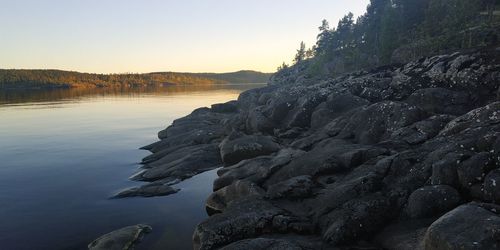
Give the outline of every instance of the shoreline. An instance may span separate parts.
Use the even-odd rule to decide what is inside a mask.
[[[274,76],[269,86],[242,92],[238,100],[197,109],[187,116],[174,121],[172,125],[158,133],[159,141],[144,147],[153,153],[142,160],[145,168],[131,179],[148,183],[131,191],[129,195],[163,195],[170,185],[223,165],[214,184],[214,191],[205,203],[210,217],[198,225],[193,236],[194,249],[249,249],[273,247],[305,249],[316,249],[333,247],[407,249],[440,249],[451,244],[455,248],[468,247],[475,241],[487,248],[496,245],[495,233],[485,228],[500,228],[499,202],[500,192],[493,183],[500,180],[500,154],[500,74],[499,50],[483,51],[457,53],[426,58],[400,66],[382,68],[368,72],[357,72],[333,78],[308,80],[299,69],[287,69]],[[472,215],[492,220],[483,221],[470,228]],[[458,239],[455,230],[460,230],[465,237]]]

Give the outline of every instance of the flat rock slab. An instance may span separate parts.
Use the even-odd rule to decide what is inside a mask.
[[[170,185],[162,184],[157,185],[153,184],[149,184],[138,187],[134,187],[129,189],[124,190],[120,192],[111,198],[116,198],[137,197],[137,196],[146,197],[165,196],[169,195],[174,194],[180,191],[180,189],[169,186]]]
[[[128,250],[134,249],[135,245],[140,242],[145,233],[148,233],[152,231],[152,229],[149,225],[139,224],[138,225],[130,226],[119,229],[106,234],[98,238],[88,245],[88,250]]]
[[[221,142],[220,146],[220,151],[221,157],[223,161],[226,165],[230,165],[235,164],[243,160],[252,158],[263,155],[267,155],[271,154],[280,150],[280,145],[275,142],[270,136],[243,136],[233,139],[231,135]]]
[[[194,249],[214,249],[242,239],[249,238],[256,236],[263,231],[267,230],[272,226],[274,218],[279,215],[286,214],[284,211],[261,199],[252,199],[248,197],[233,203],[223,213],[214,215],[198,225],[195,230],[193,237],[194,245]]]

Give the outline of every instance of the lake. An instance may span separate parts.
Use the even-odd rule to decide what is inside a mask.
[[[205,200],[211,192],[216,170],[203,173],[175,186],[182,189],[179,193],[165,197],[143,198],[108,199],[120,190],[141,184],[127,179],[138,171],[141,159],[150,153],[138,149],[157,140],[156,134],[175,119],[186,115],[196,108],[236,99],[240,92],[252,88],[264,86],[263,84],[244,85],[232,85],[169,87],[149,89],[77,89],[21,92],[17,91],[0,92],[0,249],[87,249],[87,244],[103,234],[127,226],[142,223],[153,226],[153,232],[147,235],[136,249],[192,249],[191,238],[195,225],[207,217],[204,207]]]

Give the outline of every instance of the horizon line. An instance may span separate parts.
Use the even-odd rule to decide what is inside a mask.
[[[0,70],[21,70],[44,71],[61,71],[77,73],[88,74],[112,75],[137,74],[146,74],[163,73],[167,73],[190,74],[221,74],[236,73],[245,71],[249,71],[266,74],[272,74],[276,73],[276,71],[272,72],[265,72],[256,70],[248,69],[244,69],[233,71],[212,72],[206,71],[195,72],[177,71],[159,71],[137,72],[125,72],[115,73],[117,72],[109,73],[105,73],[89,72],[74,70],[70,70],[51,68],[45,68],[47,69],[39,68],[0,68]]]

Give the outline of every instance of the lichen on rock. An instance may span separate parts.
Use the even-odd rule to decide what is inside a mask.
[[[500,85],[500,50],[455,53],[426,58],[399,66],[392,66],[333,77],[307,78],[301,69],[277,72],[269,86],[244,92],[237,101],[196,110],[188,116],[178,120],[160,134],[160,141],[144,147],[154,153],[144,159],[145,170],[135,178],[142,181],[183,180],[204,171],[221,167],[214,183],[214,192],[206,203],[211,215],[197,226],[193,237],[195,249],[319,249],[381,249],[460,249],[494,249],[500,230],[499,215],[492,211],[500,201],[500,107],[498,96]],[[474,221],[476,214],[482,221]]]

